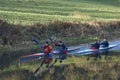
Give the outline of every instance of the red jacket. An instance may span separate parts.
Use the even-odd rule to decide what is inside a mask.
[[[49,53],[52,52],[52,47],[48,45],[49,46],[44,45],[43,48],[45,53]]]

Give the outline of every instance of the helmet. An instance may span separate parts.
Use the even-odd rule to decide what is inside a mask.
[[[46,41],[45,44],[49,45],[49,42]]]

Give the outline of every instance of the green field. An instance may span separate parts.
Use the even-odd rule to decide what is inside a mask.
[[[83,21],[81,22],[88,21],[102,21],[119,20],[120,18],[120,0],[110,0],[112,1],[106,0],[0,0],[0,19],[5,20],[8,22],[15,24],[31,24],[36,22],[40,22],[45,23],[51,21],[56,21],[54,20],[63,21]]]

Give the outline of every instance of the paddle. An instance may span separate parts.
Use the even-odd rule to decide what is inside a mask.
[[[40,67],[39,67],[34,71],[33,75],[35,75],[40,69]]]
[[[50,68],[54,66],[54,65],[57,61],[57,59],[55,59],[54,63],[49,66],[47,71],[49,71]]]
[[[43,65],[44,63],[44,61],[42,61],[41,65],[34,71],[33,75],[35,75],[40,69]]]
[[[32,41],[33,41],[37,44],[39,44],[39,40],[35,37],[33,37]]]

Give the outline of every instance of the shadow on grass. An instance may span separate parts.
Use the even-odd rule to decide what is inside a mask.
[[[68,65],[64,64],[66,65],[55,66],[49,70],[50,71],[44,70],[40,71],[38,75],[34,76],[32,76],[32,74],[31,70],[21,69],[22,68],[17,68],[17,70],[11,71],[0,73],[0,78],[4,80],[7,80],[9,78],[12,80],[12,79],[19,80],[118,80],[120,79],[119,74],[120,76],[120,66],[119,62],[96,62],[94,63],[77,64],[73,63]]]
[[[34,80],[35,78],[37,77],[32,77],[32,73],[28,70],[21,70],[18,68],[17,70],[13,71],[9,71],[2,73],[0,73],[0,79],[5,80],[14,80],[12,79],[17,80]],[[33,79],[33,78],[34,78],[34,79]]]
[[[12,51],[1,53],[0,60],[0,70],[4,69],[4,68],[8,67],[13,64],[15,64],[19,62],[19,58],[24,55],[35,53],[39,52],[39,49],[36,49],[32,50],[24,50],[16,51]]]

